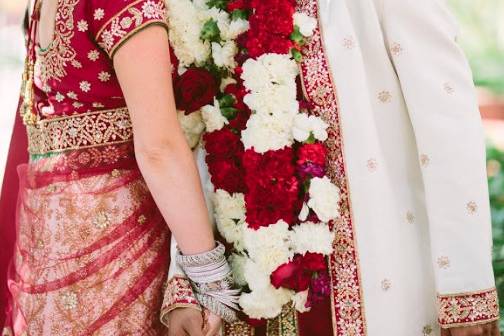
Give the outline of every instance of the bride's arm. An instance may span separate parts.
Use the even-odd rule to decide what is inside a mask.
[[[132,38],[115,53],[113,61],[132,119],[136,157],[143,176],[161,212],[177,241],[182,253],[190,255],[205,252],[215,248],[215,243],[196,165],[190,148],[178,123],[172,85],[167,33],[163,27],[150,27]]]

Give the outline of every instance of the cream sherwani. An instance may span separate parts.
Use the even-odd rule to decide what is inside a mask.
[[[439,324],[445,327],[494,321],[498,315],[495,286],[491,264],[491,232],[489,204],[486,179],[484,138],[470,70],[463,54],[456,42],[457,27],[443,0],[318,0],[320,28],[303,63],[304,85],[308,96],[318,103],[318,111],[331,125],[333,138],[330,142],[332,151],[331,176],[343,190],[342,220],[337,225],[336,253],[330,261],[333,284],[332,306],[333,336],[390,336],[439,335]],[[317,16],[317,0],[298,0],[299,10]],[[271,335],[296,335],[285,332]]]

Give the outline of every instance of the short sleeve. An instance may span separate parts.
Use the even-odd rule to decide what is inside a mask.
[[[166,8],[163,0],[94,0],[93,5],[89,14],[91,16],[89,20],[92,24],[92,28],[96,42],[108,55],[112,58],[115,53],[130,37],[151,25],[155,24],[163,26],[167,29],[166,14]]]

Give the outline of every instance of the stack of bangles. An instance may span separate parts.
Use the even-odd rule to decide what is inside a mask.
[[[237,312],[239,308],[238,302],[239,298],[240,290],[233,288],[233,276],[229,265],[225,256],[225,248],[223,244],[218,242],[217,247],[210,251],[195,255],[183,255],[179,250],[176,259],[177,262],[189,279],[195,291],[195,295],[202,307],[207,309],[227,322],[233,322],[237,320]]]

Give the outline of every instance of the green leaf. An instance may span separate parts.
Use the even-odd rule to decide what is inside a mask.
[[[225,10],[227,6],[228,0],[208,0],[206,3],[209,8],[213,8],[214,7],[223,10]]]
[[[248,13],[246,10],[236,9],[231,14],[231,20],[236,20],[240,19],[247,20],[248,18]]]
[[[227,118],[229,120],[231,120],[235,118],[239,110],[233,107],[225,107],[220,109],[223,116]]]
[[[298,26],[294,26],[294,29],[290,36],[290,39],[294,42],[299,45],[302,45],[304,42],[304,38],[302,34],[301,34]]]
[[[291,51],[291,53],[293,57],[296,62],[301,62],[302,60],[302,54],[298,49],[292,48]]]
[[[235,104],[236,100],[234,96],[230,94],[227,94],[223,96],[218,100],[221,108],[227,107],[231,107]]]
[[[200,37],[202,40],[214,42],[219,42],[220,40],[220,30],[217,24],[217,23],[218,22],[213,19],[209,19],[203,26],[203,28]]]
[[[313,133],[314,132],[310,132],[310,136],[308,138],[305,142],[307,144],[314,144],[316,141],[316,139]]]

